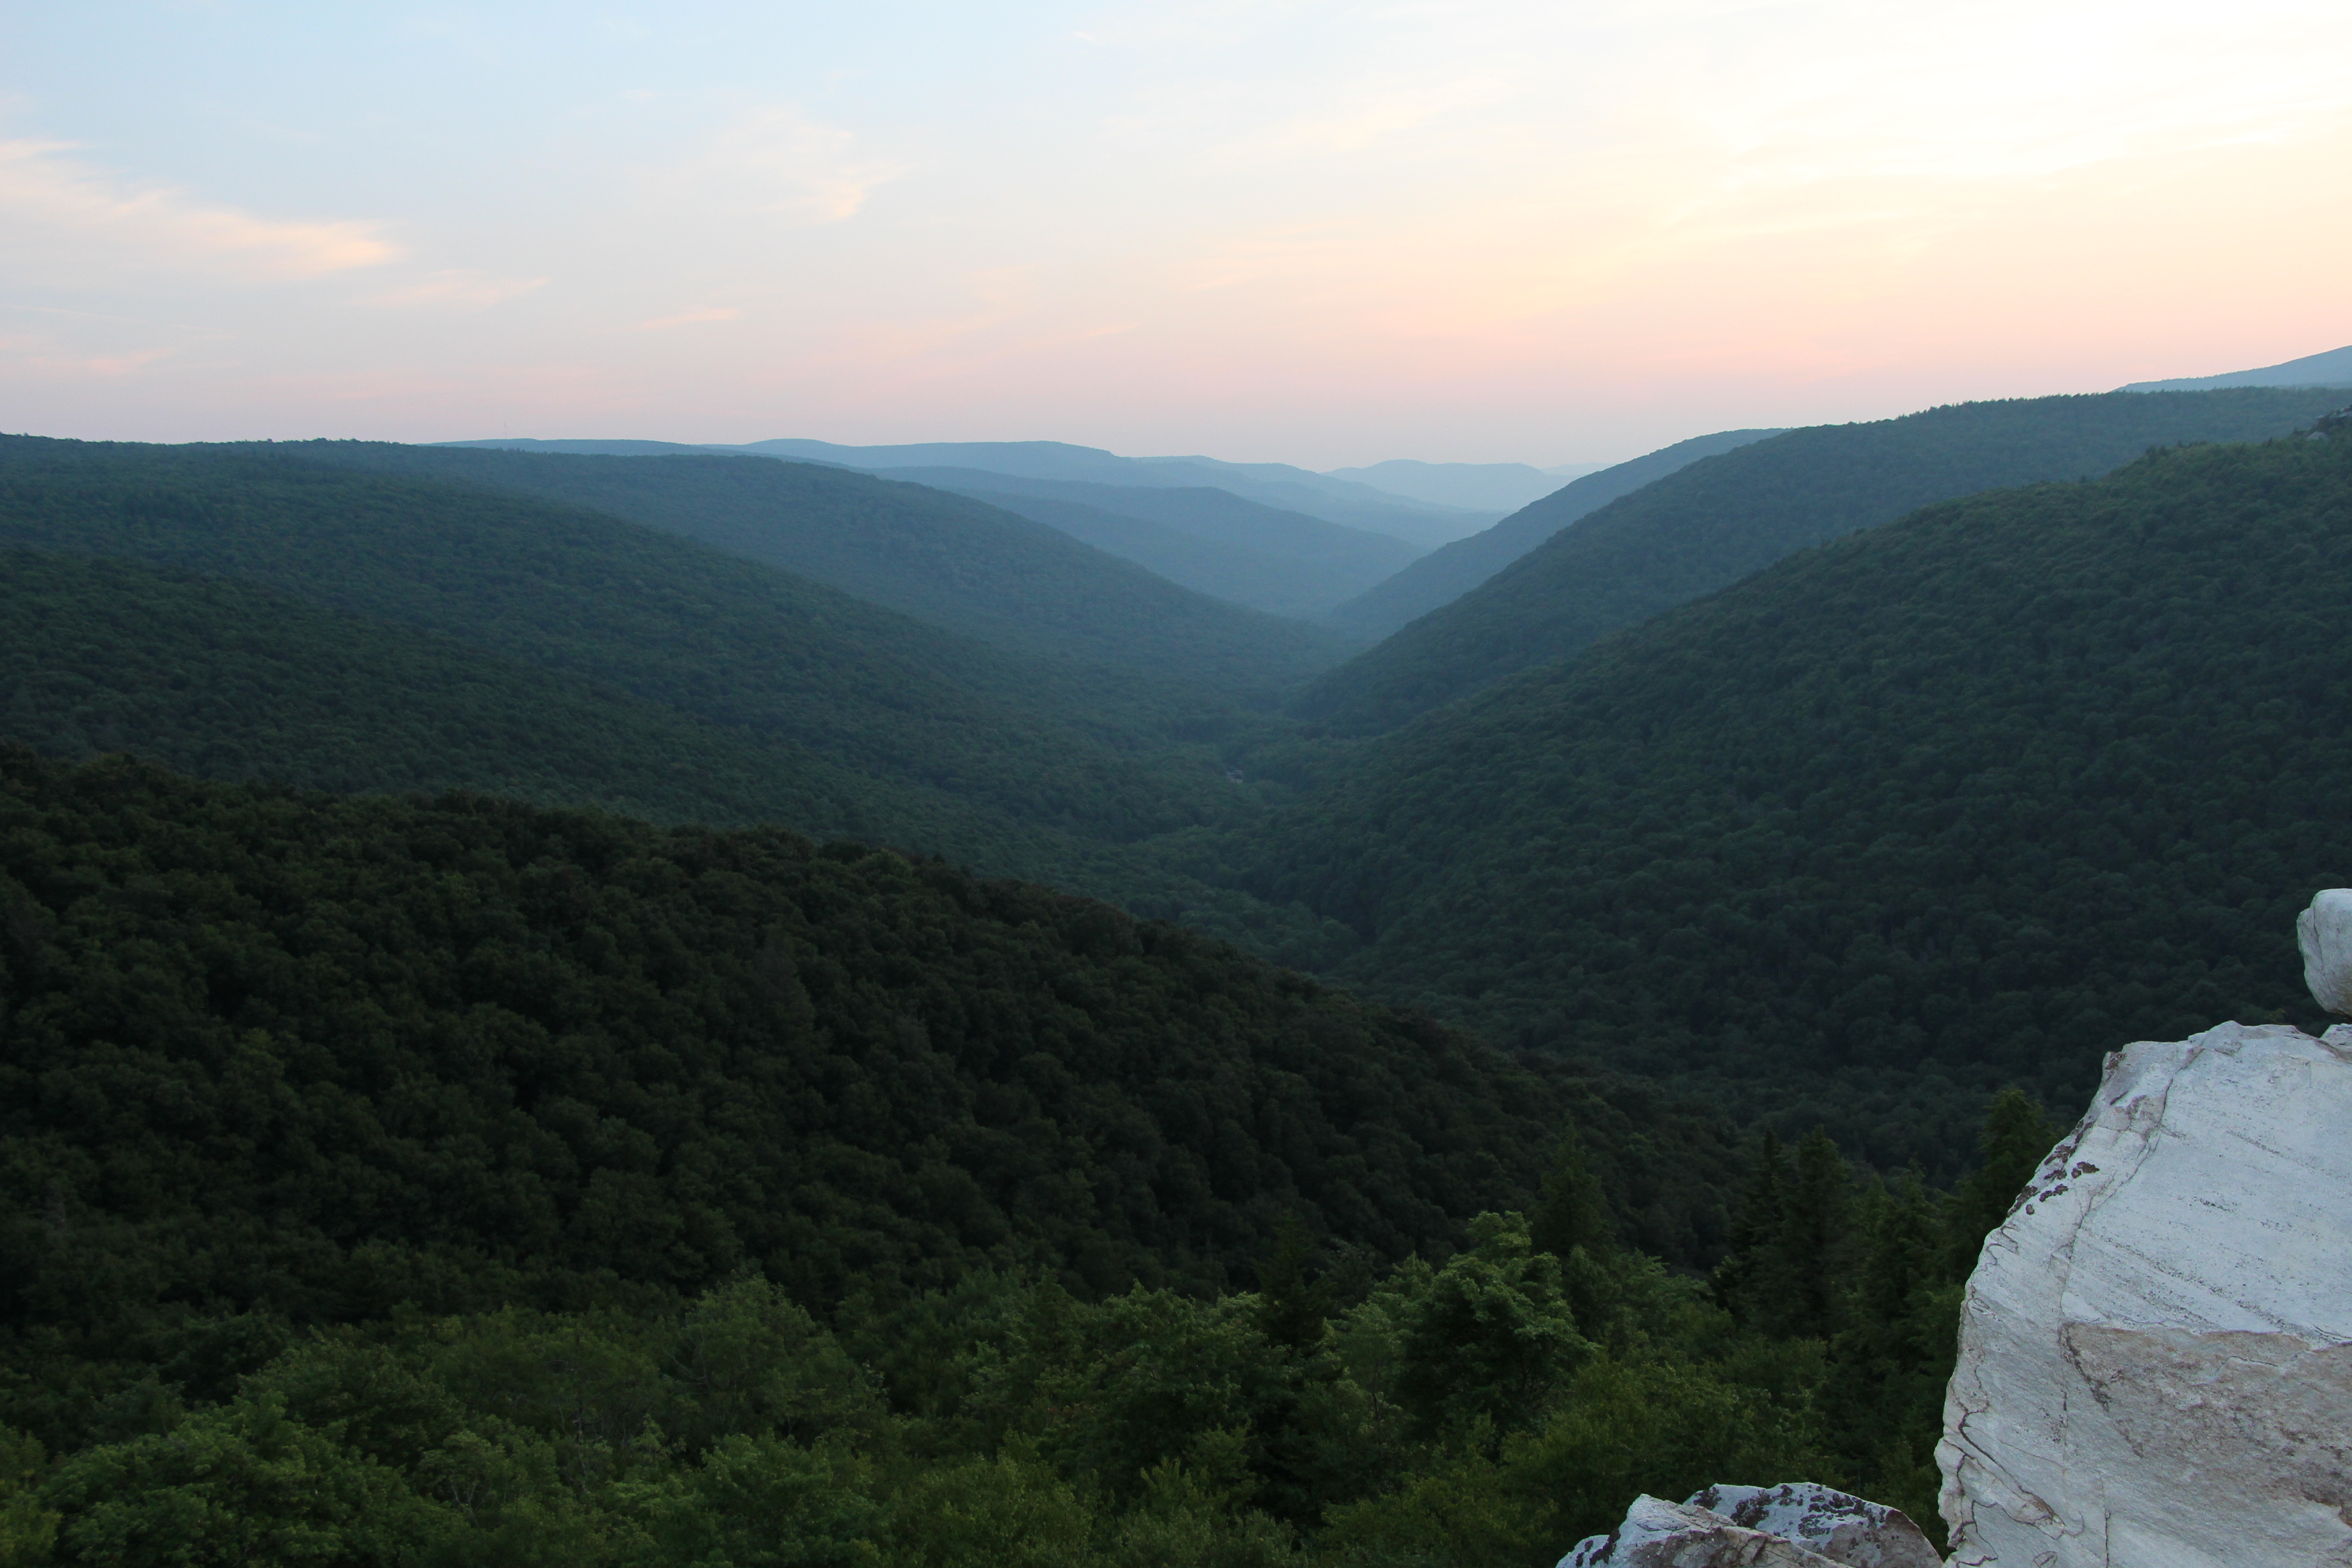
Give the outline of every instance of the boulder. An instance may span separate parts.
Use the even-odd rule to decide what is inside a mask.
[[[1832,1562],[1853,1568],[1943,1568],[1943,1559],[1908,1515],[1898,1510],[1814,1483],[1783,1483],[1771,1488],[1713,1485],[1688,1500],[1690,1504],[1724,1515],[1737,1525],[1787,1539]]]
[[[1784,1483],[1775,1487],[1713,1486],[1679,1505],[1647,1495],[1638,1498],[1616,1531],[1582,1540],[1561,1561],[1559,1568],[1940,1568],[1941,1560],[1907,1516],[1900,1511],[1812,1483]]]
[[[2005,1223],[1988,1237],[1965,1292],[1959,1348],[1937,1454],[1955,1568],[2352,1568],[2352,1027],[2315,1038],[2289,1026],[2227,1024],[2181,1042],[2141,1042],[2111,1056],[2088,1114],[2049,1156]],[[2337,926],[2323,914],[2316,969],[2332,977]]]
[[[1830,1568],[1831,1560],[1781,1538],[1736,1525],[1729,1519],[1701,1507],[1674,1503],[1646,1494],[1637,1498],[1616,1531],[1579,1542],[1560,1562],[1557,1568]]]
[[[2352,889],[2337,889],[2322,890],[2297,920],[2297,932],[2305,964],[2305,980],[2312,994],[2326,1011],[2340,1016],[2352,1016]]]

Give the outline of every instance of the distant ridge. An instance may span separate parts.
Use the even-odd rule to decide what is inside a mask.
[[[1378,640],[1466,594],[1579,519],[1691,463],[1782,433],[1779,429],[1760,428],[1720,432],[1689,438],[1618,465],[1585,474],[1554,489],[1485,531],[1445,545],[1330,612],[1328,619],[1361,637]]]
[[[2179,378],[2130,384],[2117,390],[2127,392],[2192,391],[2262,386],[2281,387],[2352,387],[2352,345],[2262,368],[2195,378]]]
[[[1219,488],[1268,506],[1297,511],[1345,526],[1388,534],[1425,549],[1493,522],[1502,509],[1470,510],[1437,505],[1286,464],[1237,464],[1199,456],[1129,458],[1097,448],[1059,442],[942,442],[858,447],[801,438],[778,438],[738,445],[689,445],[633,440],[504,438],[436,444],[580,455],[646,456],[696,453],[762,457],[879,472],[908,468],[963,468],[1027,479],[1149,488]]]
[[[1517,510],[1553,492],[1568,480],[1593,471],[1604,465],[1568,465],[1565,474],[1520,463],[1434,463],[1412,459],[1391,459],[1369,466],[1327,470],[1328,477],[1368,484],[1389,492],[1416,500],[1470,510]]]
[[[1916,507],[1986,489],[2103,474],[2158,445],[2281,437],[2338,407],[2337,395],[2317,388],[2241,388],[2137,396],[2118,393],[1945,405],[1892,420],[1801,428],[1699,460],[1616,500],[1557,533],[1475,588],[1308,685],[1290,709],[1342,734],[1375,734],[1527,667],[1566,656],[1675,605],[1727,586],[1789,553],[1894,520]]]
[[[1175,531],[1232,563],[1213,579],[1178,575],[1174,580],[1252,607],[1293,616],[1316,616],[1404,568],[1418,552],[1393,535],[1347,526],[1295,510],[1269,505],[1213,485],[1165,488],[1033,479],[969,468],[894,468],[873,470],[879,478],[904,480],[979,499],[1056,528],[1173,577],[1170,563],[1149,549],[1130,552],[1129,542],[1099,532],[1099,519],[1074,520],[1065,508],[1070,503]],[[1248,580],[1251,570],[1273,563],[1276,575],[1255,584]]]

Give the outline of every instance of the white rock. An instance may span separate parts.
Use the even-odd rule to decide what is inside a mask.
[[[1645,1494],[1637,1499],[1616,1531],[1580,1541],[1560,1562],[1557,1568],[1835,1568],[1832,1560],[1777,1536],[1737,1525],[1725,1516],[1691,1504],[1676,1504]]]
[[[2305,966],[2305,979],[2312,994],[2328,1013],[2352,1016],[2352,889],[2334,889],[2317,892],[2308,909],[2298,917],[2297,932]]]
[[[2088,1115],[2044,1162],[2034,1185],[1985,1245],[1966,1291],[1958,1363],[1947,1397],[1942,1510],[1952,1530],[1953,1568],[2352,1568],[2352,1027],[2315,1039],[2289,1026],[2230,1024],[2179,1043],[2139,1043],[2112,1056]]]
[[[1815,1483],[1798,1482],[1769,1487],[1711,1486],[1687,1500],[1688,1504],[1721,1514],[1737,1525],[1782,1538],[1849,1568],[1943,1568],[1943,1560],[1912,1520],[1901,1510]]]

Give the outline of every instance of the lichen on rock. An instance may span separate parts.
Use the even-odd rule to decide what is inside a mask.
[[[1940,1559],[1912,1521],[1900,1511],[1816,1483],[1798,1482],[1768,1487],[1713,1485],[1678,1505],[1646,1494],[1636,1500],[1617,1530],[1580,1542],[1561,1561],[1558,1568],[1940,1568]]]

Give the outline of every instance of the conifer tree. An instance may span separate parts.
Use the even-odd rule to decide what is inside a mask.
[[[1989,1108],[1978,1142],[1982,1164],[1960,1184],[1950,1206],[1948,1235],[1948,1266],[1963,1280],[1971,1270],[1986,1236],[2003,1222],[2017,1198],[2061,1133],[2051,1123],[2041,1102],[2014,1086],[1997,1093]]]
[[[1259,1290],[1258,1326],[1267,1339],[1301,1354],[1311,1354],[1324,1342],[1332,1306],[1332,1294],[1328,1281],[1318,1278],[1309,1280],[1307,1269],[1314,1250],[1313,1236],[1295,1213],[1286,1215],[1276,1230],[1272,1251],[1258,1263],[1256,1270]]]
[[[1749,1184],[1734,1224],[1725,1258],[1713,1272],[1712,1285],[1719,1303],[1745,1322],[1754,1311],[1753,1295],[1759,1284],[1768,1250],[1779,1232],[1783,1192],[1789,1182],[1788,1165],[1776,1134],[1768,1128],[1761,1136]]]
[[[1851,1170],[1827,1131],[1817,1129],[1798,1149],[1781,1200],[1780,1221],[1769,1250],[1759,1301],[1759,1327],[1783,1337],[1828,1338],[1840,1327],[1843,1307],[1836,1286],[1847,1247],[1853,1182]]]
[[[1565,1259],[1580,1246],[1597,1255],[1612,1249],[1616,1240],[1615,1227],[1600,1179],[1589,1168],[1578,1137],[1570,1128],[1556,1146],[1549,1169],[1543,1179],[1538,1204],[1530,1219],[1530,1237],[1537,1248]]]

